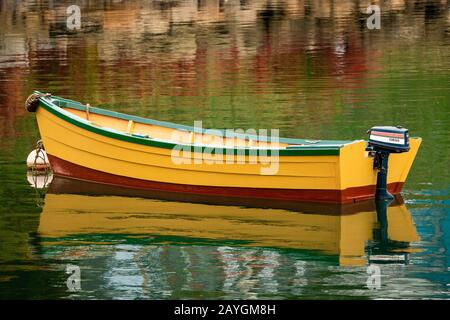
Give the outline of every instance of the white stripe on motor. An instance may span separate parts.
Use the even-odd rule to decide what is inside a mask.
[[[405,141],[404,139],[389,137],[383,137],[375,135],[371,135],[370,138],[370,140],[378,141],[383,142],[394,144],[404,145]]]

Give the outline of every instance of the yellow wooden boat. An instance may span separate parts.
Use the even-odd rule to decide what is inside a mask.
[[[274,199],[284,201],[309,201],[333,203],[344,203],[373,198],[377,189],[377,174],[386,171],[374,169],[374,153],[379,154],[382,161],[384,152],[366,150],[369,144],[364,140],[348,141],[317,141],[281,138],[275,142],[266,137],[245,135],[237,133],[221,140],[223,144],[217,145],[217,139],[220,135],[202,129],[142,118],[92,107],[70,100],[36,92],[27,100],[27,110],[35,111],[40,132],[54,175],[100,183],[153,191],[241,198],[264,199]],[[382,129],[374,133],[373,145],[384,140],[396,143],[405,143],[405,148],[400,150],[398,146],[388,159],[389,171],[387,175],[387,188],[393,195],[400,192],[409,172],[421,142],[421,138],[408,138],[406,130],[397,133]],[[278,170],[270,175],[262,172],[275,163]],[[189,152],[173,156],[177,147]],[[251,162],[255,154],[266,161]],[[226,162],[216,161],[226,157]]]
[[[67,237],[74,237],[80,241],[88,241],[90,235],[108,234],[123,237],[131,236],[136,241],[154,236],[169,236],[202,241],[234,242],[246,246],[250,246],[313,250],[329,255],[337,255],[341,265],[365,265],[370,258],[367,246],[374,237],[381,224],[387,229],[383,231],[389,240],[404,244],[401,250],[404,255],[413,251],[408,244],[419,240],[412,217],[399,196],[385,212],[385,217],[380,217],[373,200],[339,206],[332,205],[317,207],[313,204],[309,208],[307,203],[298,211],[187,203],[131,197],[132,191],[128,190],[127,196],[120,196],[120,188],[103,189],[71,180],[61,181],[56,177],[50,186],[40,218],[38,233],[42,239],[52,239],[51,243],[62,241]],[[95,195],[87,195],[91,191],[95,191]],[[385,219],[383,224],[380,219]]]

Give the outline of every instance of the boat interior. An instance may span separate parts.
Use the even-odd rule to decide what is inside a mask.
[[[283,138],[260,135],[256,131],[230,130],[206,130],[200,127],[192,127],[166,122],[143,118],[98,108],[92,107],[88,104],[84,105],[79,102],[52,96],[47,99],[54,105],[65,110],[80,121],[88,122],[91,125],[123,134],[146,139],[159,140],[179,144],[185,144],[209,146],[220,146],[224,148],[231,148],[235,147],[246,148],[288,149],[302,147],[312,147],[316,148],[341,146],[352,141],[337,141],[294,139]]]

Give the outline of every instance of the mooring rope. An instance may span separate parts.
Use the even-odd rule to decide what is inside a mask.
[[[35,154],[33,165],[31,167],[31,176],[33,184],[34,190],[35,188],[36,203],[38,207],[42,208],[44,204],[44,200],[47,186],[51,177],[51,171],[50,166],[46,159],[44,146],[42,140],[38,140],[36,143]],[[44,173],[38,169],[38,164],[41,166],[44,165]],[[38,162],[38,160],[42,160],[42,162]],[[39,180],[43,178],[43,182]],[[42,188],[39,186],[42,185]]]
[[[33,164],[31,167],[31,171],[33,175],[46,175],[51,171],[50,166],[46,158],[45,149],[42,140],[38,140],[36,144],[35,151],[35,155],[34,159]],[[43,166],[44,168],[44,174],[42,174],[42,170],[40,170]],[[42,162],[38,162],[38,160],[42,160]]]
[[[44,93],[36,94],[38,93],[33,93],[27,98],[25,103],[25,107],[28,112],[34,112],[36,111],[39,104],[39,99],[42,97],[49,97],[52,95],[49,93]]]

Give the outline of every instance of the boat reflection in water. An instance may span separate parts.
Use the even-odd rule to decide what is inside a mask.
[[[237,245],[241,247],[258,247],[315,251],[326,256],[335,256],[340,266],[362,266],[370,262],[396,262],[407,263],[407,256],[412,250],[409,243],[419,240],[413,220],[402,199],[398,197],[388,208],[371,201],[342,206],[338,205],[298,204],[294,207],[288,203],[258,203],[261,208],[250,207],[248,203],[238,206],[223,205],[227,199],[213,199],[222,205],[203,204],[201,199],[185,199],[195,203],[144,198],[142,194],[121,188],[102,186],[87,182],[76,181],[57,177],[51,184],[47,193],[38,231],[41,238],[55,242],[69,239],[87,242],[103,238],[104,242],[119,237],[132,237],[135,244],[148,244],[149,240],[161,239],[166,245],[172,241],[185,244],[189,243],[193,249],[196,243],[221,245],[216,256],[208,259],[227,259],[227,249]],[[165,199],[179,195],[160,195],[159,199]]]

